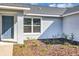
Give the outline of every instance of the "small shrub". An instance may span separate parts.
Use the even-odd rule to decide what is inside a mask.
[[[46,48],[41,48],[40,52],[41,54],[42,55],[46,54],[48,49]]]
[[[25,47],[25,45],[22,46]]]
[[[18,46],[21,48],[22,48],[22,46]]]
[[[47,44],[50,44],[50,41],[47,39],[43,41]]]
[[[35,47],[39,46],[36,44],[31,45],[34,47]]]

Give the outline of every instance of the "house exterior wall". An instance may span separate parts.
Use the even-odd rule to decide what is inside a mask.
[[[18,14],[17,17],[17,39],[18,41],[17,42],[21,44],[25,43],[24,42],[24,37],[23,33],[24,35],[23,30],[23,21],[24,17],[23,14]]]
[[[2,31],[2,19],[0,14],[0,37],[1,39]]]
[[[23,31],[22,32],[23,28],[22,29],[23,25],[23,22],[22,24],[23,20],[23,16],[22,11],[13,10],[9,10],[3,9],[4,10],[0,9],[0,14],[1,12],[0,17],[0,37],[1,39],[0,40],[3,41],[10,41],[14,42],[23,43],[23,35],[22,37]],[[12,39],[3,39],[1,38],[2,34],[2,15],[9,16],[14,16],[14,39],[10,40]]]
[[[25,40],[32,39],[44,39],[51,38],[57,36],[58,37],[62,37],[60,36],[62,32],[62,22],[61,18],[57,18],[49,17],[41,17],[41,33],[32,33],[26,34],[28,33],[24,34],[24,38]]]
[[[72,32],[74,35],[74,39],[75,41],[79,41],[79,14],[75,14],[73,15],[67,16],[63,18],[63,31],[67,36],[68,34],[68,38],[72,36],[70,36]]]

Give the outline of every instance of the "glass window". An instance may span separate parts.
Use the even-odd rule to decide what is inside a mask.
[[[24,25],[31,25],[31,18],[24,18]]]
[[[33,21],[33,25],[40,25],[40,19],[36,18],[34,18]]]
[[[24,33],[33,33],[31,32],[35,33],[38,32],[36,33],[41,32],[41,22],[40,18],[24,18]]]
[[[30,33],[31,31],[31,26],[24,26],[24,32],[26,33]]]
[[[33,32],[40,32],[40,26],[33,26]]]

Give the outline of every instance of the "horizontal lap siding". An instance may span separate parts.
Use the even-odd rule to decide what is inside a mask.
[[[74,39],[75,41],[79,41],[79,14],[75,14],[73,15],[64,17],[63,22],[63,32],[68,35],[68,38],[71,34],[72,32],[74,35]]]

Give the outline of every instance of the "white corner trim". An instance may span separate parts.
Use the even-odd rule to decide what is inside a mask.
[[[30,8],[19,7],[9,6],[1,6],[0,4],[0,8],[10,9],[19,10],[30,10]]]
[[[69,14],[64,14],[63,17],[66,16],[72,15],[78,13],[79,13],[79,11],[75,11],[77,12],[67,13]]]
[[[43,16],[54,17],[62,17],[59,15],[54,15],[42,14],[37,14],[36,14],[29,13],[24,15],[26,15],[30,16],[28,15],[33,16]]]

